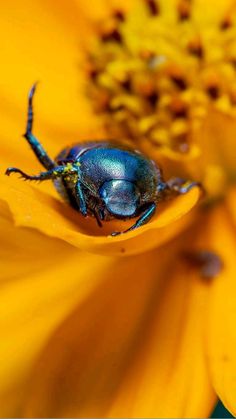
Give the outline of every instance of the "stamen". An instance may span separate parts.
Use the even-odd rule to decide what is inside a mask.
[[[216,100],[218,97],[219,99],[220,93],[218,86],[214,85],[211,86],[209,86],[206,91],[207,91],[208,95],[214,100]]]
[[[92,69],[89,73],[89,75],[91,79],[91,80],[95,81],[98,75],[99,75],[99,71],[95,69]]]
[[[151,14],[151,15],[156,16],[160,13],[159,5],[158,4],[156,0],[146,0],[146,3]]]
[[[199,41],[191,41],[188,46],[188,50],[190,54],[195,55],[197,58],[202,59],[204,55],[204,52],[203,47]]]
[[[175,84],[180,90],[185,90],[187,87],[186,81],[182,78],[178,76],[172,76],[171,78],[172,80]]]
[[[120,9],[114,11],[99,30],[99,38],[93,51],[88,54],[89,68],[89,82],[88,91],[95,109],[103,118],[109,136],[121,136],[142,144],[149,142],[152,147],[156,147],[160,153],[169,150],[177,154],[190,153],[194,146],[194,133],[202,124],[210,109],[215,108],[231,115],[236,115],[236,26],[231,15],[223,18],[221,22],[210,23],[209,30],[193,21],[195,3],[190,0],[177,0],[173,27],[170,28],[170,17],[164,6],[164,0],[141,0],[136,4],[137,10],[131,9],[128,13]]]
[[[121,10],[115,10],[114,12],[114,16],[118,21],[123,22],[124,22],[125,18],[125,15],[123,11]]]
[[[102,34],[101,39],[103,42],[107,42],[114,41],[120,43],[122,42],[122,37],[118,29],[114,28],[111,32]]]
[[[231,28],[232,24],[231,20],[229,19],[231,18],[227,18],[223,20],[220,25],[220,29],[223,31],[227,30],[227,29]]]
[[[132,88],[131,84],[131,80],[129,79],[127,79],[121,82],[121,86],[126,90],[131,92],[131,86]]]
[[[188,20],[190,18],[191,10],[191,5],[189,0],[181,0],[178,5],[177,7],[178,9],[179,20],[182,21]]]
[[[153,92],[148,95],[147,94],[147,98],[151,106],[154,107],[156,106],[159,99],[159,97],[158,93],[154,91],[155,92]]]

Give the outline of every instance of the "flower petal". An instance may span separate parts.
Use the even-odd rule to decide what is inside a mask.
[[[230,213],[230,215],[235,226],[236,226],[236,186],[232,187],[227,196],[227,207]]]
[[[236,276],[235,253],[236,245],[236,232],[235,228],[236,214],[236,190],[231,192],[227,207],[217,210],[212,221],[212,225],[211,238],[216,250],[221,254],[224,264],[224,269],[212,286],[212,291],[210,303],[210,312],[208,336],[208,340],[209,358],[213,383],[216,391],[220,398],[227,408],[234,415],[236,415],[236,356],[235,352],[236,342],[236,330],[235,326],[236,312],[236,284],[235,280]]]
[[[33,227],[50,236],[62,239],[71,244],[79,248],[84,250],[107,255],[129,255],[146,251],[165,242],[174,236],[187,226],[193,217],[193,213],[188,214],[198,201],[200,192],[198,188],[194,188],[187,194],[179,196],[164,204],[162,210],[160,204],[158,212],[149,223],[131,232],[116,237],[108,236],[112,231],[120,231],[125,230],[128,226],[133,224],[133,219],[126,222],[117,221],[104,223],[103,229],[97,226],[94,219],[85,219],[68,205],[51,196],[16,179],[4,178],[3,175],[0,184],[1,195],[7,201],[14,216],[14,220],[18,226],[22,226]],[[101,233],[106,235],[101,236]]]
[[[195,165],[195,169],[200,173],[205,168],[212,164],[217,165],[223,171],[230,176],[235,175],[235,166],[236,156],[235,139],[236,122],[235,118],[210,108],[208,117],[207,117],[196,135],[195,140],[199,143],[199,147],[202,152]]]
[[[10,0],[1,7],[0,24],[1,72],[0,87],[1,111],[0,115],[1,129],[7,136],[6,140],[2,140],[5,149],[13,149],[16,154],[24,149],[23,140],[18,139],[25,129],[27,97],[29,89],[36,80],[40,81],[35,98],[35,133],[41,139],[45,138],[44,145],[53,156],[68,144],[84,137],[89,138],[98,130],[97,119],[93,116],[86,98],[84,81],[79,63],[80,52],[79,40],[83,35],[83,19],[74,0],[67,3],[62,0],[56,2],[50,1],[28,1]],[[26,152],[26,161],[35,161],[30,154]]]
[[[135,257],[125,258],[115,261],[106,274],[106,279],[72,315],[67,319],[50,340],[32,373],[27,397],[28,405],[24,414],[28,417],[192,417],[208,417],[215,401],[215,396],[209,380],[204,349],[204,336],[205,318],[210,287],[208,282],[199,280],[197,271],[183,261],[175,242],[156,251]],[[185,249],[191,247],[192,237],[198,235],[199,226],[196,231],[191,231],[189,235],[183,238]],[[65,349],[61,349],[60,341]]]
[[[59,240],[49,238],[34,230],[15,227],[10,213],[6,205],[0,199],[0,224],[1,228],[0,269],[1,274],[0,281],[0,333],[1,337],[0,354],[1,361],[0,366],[0,417],[21,417],[20,405],[25,394],[25,382],[27,381],[29,372],[42,347],[58,325],[71,311],[76,305],[82,302],[99,281],[103,280],[104,274],[109,268],[109,259],[82,253],[71,246]],[[94,275],[94,266],[96,266],[96,275]]]

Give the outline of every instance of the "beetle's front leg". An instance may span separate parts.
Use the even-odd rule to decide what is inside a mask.
[[[179,194],[185,194],[191,190],[192,188],[197,186],[200,187],[201,185],[199,182],[186,180],[179,178],[173,178],[166,182],[166,188],[168,192],[168,190],[171,192],[175,192]]]
[[[152,202],[154,203],[150,203],[144,212],[136,222],[131,227],[126,230],[122,232],[115,232],[111,233],[112,236],[116,236],[123,233],[126,233],[135,229],[147,223],[153,216],[155,212],[156,208],[156,203]]]
[[[8,176],[13,173],[19,173],[21,178],[25,180],[36,181],[42,181],[51,179],[51,180],[59,178],[64,174],[65,169],[63,166],[59,166],[55,168],[45,172],[42,172],[37,175],[29,175],[22,171],[21,169],[12,167],[8,168],[5,173]]]

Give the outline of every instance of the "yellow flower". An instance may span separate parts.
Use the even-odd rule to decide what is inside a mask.
[[[9,0],[1,9],[1,107],[0,118],[1,146],[0,218],[1,222],[0,365],[0,416],[12,417],[208,417],[218,396],[232,413],[236,414],[235,382],[236,370],[235,345],[236,341],[235,252],[236,192],[234,187],[236,152],[234,141],[235,130],[236,48],[235,5],[229,1],[177,0],[133,0],[129,2],[110,0],[70,1],[27,1]],[[153,220],[135,231],[116,237],[106,235],[115,227],[123,228],[121,223],[107,223],[101,232],[93,220],[85,220],[59,199],[51,184],[33,185],[2,175],[7,166],[16,166],[35,174],[41,169],[20,135],[24,128],[27,89],[36,78],[41,81],[35,105],[35,132],[53,157],[66,145],[87,138],[108,138],[111,134],[130,141],[160,163],[166,177],[181,176],[201,181],[205,190],[205,197],[201,200],[199,188],[194,188],[188,193],[161,204]]]

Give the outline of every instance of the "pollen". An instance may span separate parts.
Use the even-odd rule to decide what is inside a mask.
[[[64,173],[71,172],[73,169],[73,167],[71,163],[67,163],[64,169]]]
[[[236,27],[234,11],[229,11],[219,19],[202,10],[202,17],[197,13],[191,0],[179,0],[175,2],[165,2],[165,0],[140,0],[135,7],[126,12],[115,10],[108,20],[97,25],[97,36],[88,53],[88,92],[96,111],[102,118],[109,135],[121,138],[128,138],[140,144],[146,142],[160,150],[167,150],[186,155],[192,151],[195,132],[207,117],[212,108],[228,115],[236,115]]]

